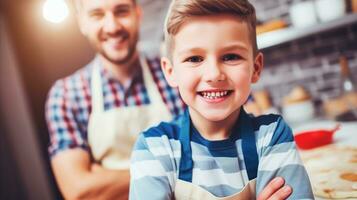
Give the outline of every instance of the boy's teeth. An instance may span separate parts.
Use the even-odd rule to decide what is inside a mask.
[[[202,92],[203,97],[211,99],[218,98],[225,96],[228,94],[228,91],[223,91],[219,92]]]

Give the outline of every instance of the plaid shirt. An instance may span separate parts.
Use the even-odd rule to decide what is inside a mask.
[[[87,132],[88,123],[91,111],[91,78],[94,61],[93,61],[86,66],[68,77],[57,81],[52,87],[48,95],[46,106],[46,118],[50,135],[49,153],[51,157],[60,151],[67,149],[79,147],[89,151]],[[150,104],[150,100],[145,87],[141,70],[133,76],[130,82],[122,84],[107,70],[103,66],[100,69],[102,79],[102,83],[104,103],[104,110],[108,110],[119,107],[136,106]],[[177,90],[169,86],[165,79],[160,67],[160,63],[159,59],[147,59],[150,70],[154,80],[158,88],[164,102],[168,107],[174,117],[180,115],[186,107],[181,99]]]

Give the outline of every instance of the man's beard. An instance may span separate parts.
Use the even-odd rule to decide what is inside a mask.
[[[136,48],[138,40],[138,34],[134,34],[132,40],[130,37],[126,38],[128,41],[127,53],[124,58],[117,59],[110,57],[110,55],[101,47],[96,47],[97,50],[99,54],[101,54],[105,59],[114,64],[118,64],[119,65],[128,63],[132,58],[136,51]]]
[[[100,49],[99,52],[102,56],[110,62],[115,64],[122,65],[120,64],[125,64],[129,62],[133,56],[136,50],[136,43],[138,42],[134,42],[134,44],[130,44],[128,48],[128,51],[126,56],[120,59],[114,59],[109,56],[103,49]]]

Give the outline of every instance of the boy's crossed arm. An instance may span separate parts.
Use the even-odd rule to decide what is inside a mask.
[[[132,157],[132,163],[130,173],[131,173],[130,190],[129,199],[134,200],[139,200],[143,199],[150,200],[160,200],[164,199],[169,200],[173,198],[174,194],[171,186],[174,181],[174,172],[169,170],[174,168],[169,160],[173,161],[174,158],[160,159],[152,153],[148,147],[144,137],[142,134],[136,143]],[[286,200],[292,192],[291,186],[284,186],[285,180],[280,177],[276,177],[270,181],[258,195],[256,200]]]
[[[268,146],[262,148],[261,154],[259,162],[257,182],[257,191],[261,194],[265,193],[267,188],[266,185],[271,184],[271,180],[275,177],[282,177],[289,186],[293,193],[288,197],[291,199],[314,199],[309,179],[306,171],[303,165],[296,147],[291,129],[280,116],[273,134],[272,134]],[[285,185],[282,189],[290,190]]]
[[[292,192],[292,188],[290,186],[286,185],[284,186],[285,181],[283,178],[279,177],[275,177],[274,179],[270,181],[268,185],[261,191],[257,197],[257,200],[284,200],[288,198]]]

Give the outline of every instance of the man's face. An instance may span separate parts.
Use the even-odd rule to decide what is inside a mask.
[[[136,45],[138,40],[138,36],[140,17],[141,12],[132,0],[77,0],[81,4],[78,4],[79,25],[82,32],[88,39],[95,49],[97,51],[106,59],[112,63],[121,64],[128,62],[132,57],[136,50]]]

